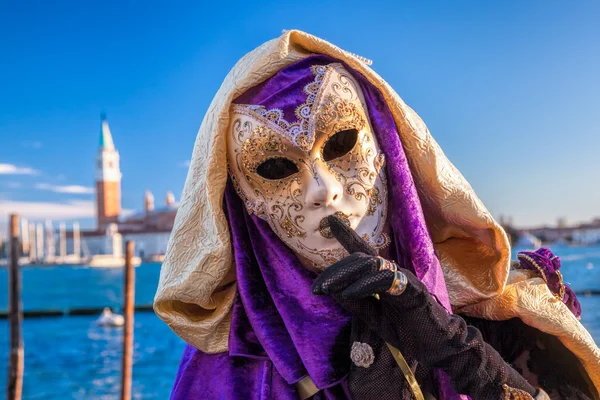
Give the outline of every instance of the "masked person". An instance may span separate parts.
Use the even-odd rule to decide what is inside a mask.
[[[155,299],[156,312],[186,343],[171,399],[461,399],[510,399],[555,398],[597,398],[600,385],[600,351],[578,320],[580,307],[572,291],[561,281],[559,259],[546,250],[520,254],[520,262],[511,263],[508,237],[440,149],[421,120],[369,66],[368,60],[344,51],[327,42],[299,31],[286,31],[280,38],[267,42],[242,58],[227,76],[207,112],[199,132]]]

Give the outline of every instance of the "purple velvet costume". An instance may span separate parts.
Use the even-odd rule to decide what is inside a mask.
[[[237,275],[238,291],[233,308],[228,353],[206,354],[188,345],[185,349],[171,396],[172,399],[299,399],[294,384],[309,374],[320,391],[313,399],[350,399],[344,381],[350,368],[349,316],[329,296],[312,296],[311,285],[315,275],[302,267],[294,253],[278,238],[265,221],[248,214],[230,182],[225,194],[226,213],[230,227]],[[392,241],[388,257],[415,273],[444,308],[451,310],[443,275],[428,231],[417,192],[392,115],[379,91],[360,74],[345,66],[361,84],[374,133],[386,158],[389,203],[388,220]],[[286,67],[271,78],[240,96],[235,103],[262,105],[268,109],[280,108],[289,122],[295,121],[294,109],[307,98],[302,88],[314,79],[309,67],[340,61],[321,55],[314,55]],[[465,398],[454,393],[445,374],[439,370],[436,374],[441,399]]]

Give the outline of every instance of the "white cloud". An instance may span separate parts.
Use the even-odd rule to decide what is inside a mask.
[[[42,143],[38,141],[24,141],[26,142],[22,142],[21,145],[26,148],[40,149],[42,147]]]
[[[81,194],[93,194],[95,190],[93,187],[89,187],[78,185],[67,185],[61,186],[44,183],[37,183],[35,186],[36,189],[43,190],[47,190],[52,191],[58,193]]]
[[[185,167],[188,168],[190,165],[190,160],[186,160],[186,161],[179,163],[180,168],[181,167]]]
[[[18,167],[12,164],[0,163],[0,175],[35,175],[39,172],[31,168],[25,167]]]
[[[83,218],[93,218],[96,214],[95,201],[89,201],[73,200],[66,203],[35,202],[19,201],[4,201],[0,202],[0,221],[8,221],[10,213],[16,213],[23,217],[31,220],[40,219],[46,219],[65,220]]]

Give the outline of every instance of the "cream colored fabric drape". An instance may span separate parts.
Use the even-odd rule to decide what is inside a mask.
[[[600,352],[590,336],[564,305],[555,299],[547,288],[535,278],[518,280],[509,279],[510,249],[505,232],[495,221],[465,179],[444,154],[418,115],[404,103],[395,91],[360,58],[316,37],[300,31],[285,31],[279,38],[267,42],[243,57],[228,74],[208,109],[198,133],[182,197],[162,269],[154,306],[156,313],[185,341],[204,352],[213,353],[226,351],[232,305],[236,289],[232,252],[227,223],[222,210],[222,200],[227,178],[226,155],[226,133],[229,121],[229,105],[234,98],[273,75],[282,68],[311,54],[325,54],[341,60],[363,75],[381,91],[395,119],[419,194],[428,226],[443,268],[453,309],[478,317],[502,319],[518,316],[530,325],[559,337],[563,343],[581,359],[596,387],[600,390]]]

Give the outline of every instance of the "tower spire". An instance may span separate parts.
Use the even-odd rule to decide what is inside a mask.
[[[100,148],[96,160],[96,183],[97,205],[97,219],[99,231],[104,231],[107,225],[118,222],[121,209],[121,175],[119,163],[119,154],[115,147],[105,114],[101,113]]]
[[[108,123],[105,113],[101,113],[101,121],[100,144],[100,150],[107,150],[111,151],[115,149],[112,137]]]

